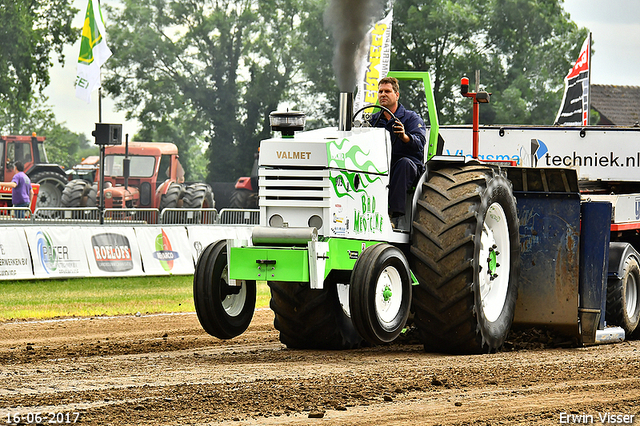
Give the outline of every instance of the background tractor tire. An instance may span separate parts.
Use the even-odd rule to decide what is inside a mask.
[[[230,207],[240,209],[258,209],[258,200],[257,193],[250,191],[246,189],[235,189],[230,197]]]
[[[413,224],[413,240],[411,248],[412,269],[420,284],[413,287],[413,301],[414,321],[426,351],[461,354],[488,353],[497,351],[503,344],[512,324],[515,308],[520,267],[519,227],[515,200],[510,182],[494,168],[476,163],[460,165],[434,163],[429,165],[427,181],[423,184]]]
[[[336,284],[326,282],[323,290],[311,290],[308,283],[282,282],[269,282],[271,293],[270,307],[275,312],[274,326],[280,333],[280,341],[288,347],[294,349],[351,349],[359,347],[365,342],[355,329],[350,319],[344,311],[339,301]]]
[[[183,185],[176,183],[170,183],[169,187],[166,193],[161,196],[161,199],[159,209],[161,211],[167,208],[183,208],[183,200],[185,193],[185,189]]]
[[[193,208],[197,209],[202,208],[215,208],[215,203],[211,187],[205,183],[194,183],[186,186],[185,188],[183,208]]]
[[[366,248],[360,255],[355,264],[351,275],[350,290],[350,309],[351,319],[358,333],[370,343],[375,344],[382,344],[391,342],[397,338],[406,324],[410,311],[412,286],[408,262],[401,250],[389,244],[381,243]]]
[[[243,281],[241,286],[229,286],[228,281],[227,248],[226,240],[221,240],[208,246],[199,257],[194,274],[193,288],[195,309],[200,323],[206,332],[221,339],[231,339],[243,333],[248,327],[251,321],[255,310],[256,296],[256,281]]]
[[[86,198],[90,188],[90,184],[86,181],[82,179],[76,179],[67,183],[61,195],[61,207],[85,207],[88,199]]]
[[[86,197],[86,207],[99,207],[97,189],[97,183],[93,183],[89,188]]]
[[[68,181],[64,175],[50,171],[45,170],[34,174],[30,177],[31,183],[36,183],[40,185],[36,208],[50,208],[61,207],[62,193]]]
[[[617,325],[624,329],[627,336],[633,335],[637,337],[638,332],[634,333],[638,328],[638,324],[640,320],[640,267],[637,258],[633,255],[628,255],[624,261],[622,277],[610,277],[607,284],[606,319],[607,323],[611,325]]]

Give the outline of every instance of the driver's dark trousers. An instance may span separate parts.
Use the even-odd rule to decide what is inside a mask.
[[[395,217],[404,215],[406,202],[407,192],[415,183],[418,177],[424,171],[424,166],[415,162],[408,158],[402,157],[397,160],[391,167],[390,175],[389,194],[389,213],[391,217]]]

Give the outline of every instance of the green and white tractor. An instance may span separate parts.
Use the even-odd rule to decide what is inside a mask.
[[[271,308],[275,313],[274,325],[280,333],[280,341],[291,348],[341,349],[395,341],[406,325],[410,314],[426,349],[457,353],[493,352],[502,346],[512,322],[516,301],[519,260],[518,221],[512,187],[501,167],[463,158],[436,156],[438,145],[438,121],[428,73],[391,72],[397,79],[418,79],[424,82],[429,112],[429,134],[426,170],[407,198],[408,212],[397,228],[392,227],[387,208],[391,148],[389,132],[381,128],[353,125],[361,111],[352,114],[349,94],[341,94],[341,113],[339,126],[303,132],[304,115],[300,113],[272,113],[272,127],[283,135],[265,140],[260,145],[259,190],[260,226],[254,227],[251,241],[229,240],[210,244],[198,259],[194,279],[194,298],[198,318],[205,331],[222,339],[232,338],[246,331],[254,313],[257,281],[266,282],[271,289]]]

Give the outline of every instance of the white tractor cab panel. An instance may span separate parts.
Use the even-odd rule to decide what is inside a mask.
[[[261,225],[276,227],[316,227],[320,236],[353,239],[408,242],[408,234],[393,232],[388,215],[388,187],[391,150],[389,133],[383,128],[363,127],[341,132],[335,127],[296,133],[293,137],[268,139],[261,142],[259,170],[259,204],[261,211]]]

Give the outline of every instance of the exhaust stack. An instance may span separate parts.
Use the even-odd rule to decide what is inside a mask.
[[[353,105],[353,92],[341,92],[339,99],[339,106],[338,129],[340,131],[350,131],[352,127]]]

